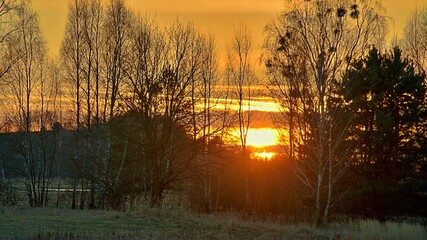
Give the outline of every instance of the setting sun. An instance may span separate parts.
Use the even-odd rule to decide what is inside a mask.
[[[248,135],[247,144],[248,146],[259,147],[263,147],[277,145],[278,143],[278,134],[276,130],[272,128],[262,128],[258,129],[250,129]]]
[[[247,146],[250,146],[258,148],[277,145],[279,140],[278,133],[276,129],[272,128],[252,128],[254,129],[249,129],[247,140]],[[232,133],[234,137],[238,138],[239,134],[239,133],[238,129],[235,129]]]
[[[210,238],[221,239],[330,238],[427,240],[427,73],[427,0],[215,0],[0,0],[0,215],[0,238],[23,239],[131,239]]]

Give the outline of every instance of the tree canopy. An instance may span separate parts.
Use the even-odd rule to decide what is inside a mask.
[[[367,206],[365,214],[372,215],[384,220],[388,216],[398,211],[401,200],[404,195],[401,191],[404,185],[409,182],[425,160],[425,156],[420,154],[425,147],[426,135],[425,129],[426,119],[426,107],[425,98],[426,94],[425,75],[415,70],[414,65],[407,59],[402,56],[402,52],[399,48],[395,48],[390,53],[382,54],[377,48],[373,47],[367,56],[353,63],[350,70],[345,77],[342,91],[345,95],[345,106],[353,115],[349,136],[351,140],[357,143],[356,157],[352,163],[358,170],[361,181],[357,184],[361,190],[363,199],[361,204]]]

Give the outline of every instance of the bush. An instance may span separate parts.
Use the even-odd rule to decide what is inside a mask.
[[[0,204],[3,206],[13,206],[17,204],[17,199],[16,190],[10,182],[8,182],[0,181]]]

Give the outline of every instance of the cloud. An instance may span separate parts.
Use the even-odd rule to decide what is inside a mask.
[[[282,0],[267,0],[262,1],[256,0],[187,0],[161,0],[151,1],[129,0],[128,2],[133,6],[142,10],[144,8],[149,11],[182,12],[263,12],[280,11],[283,5]]]

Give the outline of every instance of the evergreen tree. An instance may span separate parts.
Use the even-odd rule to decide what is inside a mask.
[[[425,118],[426,114],[425,103],[425,77],[423,73],[418,73],[410,61],[403,58],[401,50],[396,48],[389,54],[381,54],[378,49],[372,48],[367,57],[355,62],[345,78],[343,90],[347,109],[354,115],[350,129],[351,135],[350,139],[358,143],[354,168],[361,180],[357,184],[357,201],[363,208],[356,209],[360,213],[383,220],[392,215],[401,213],[403,198],[408,195],[408,186],[424,161],[421,153],[425,140]]]

